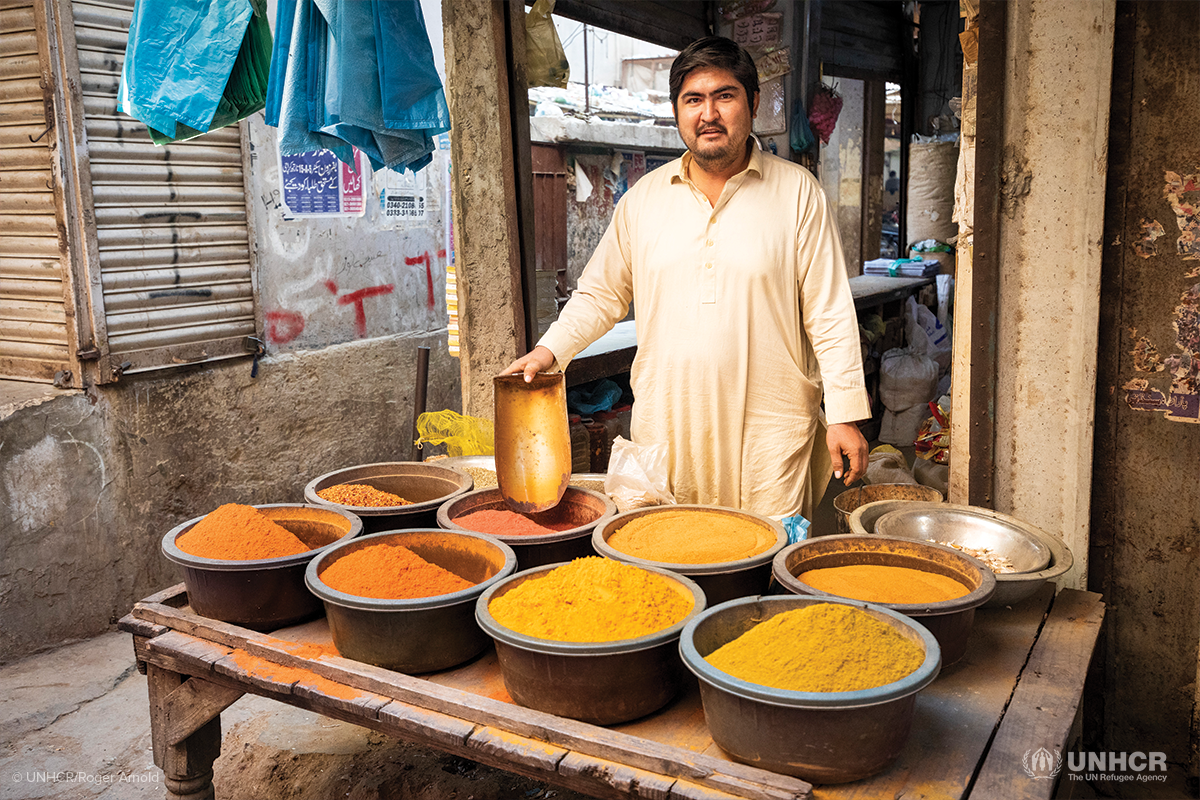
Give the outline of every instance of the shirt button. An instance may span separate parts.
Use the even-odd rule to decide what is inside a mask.
[[[707,242],[706,240],[706,246],[711,247],[715,244],[714,243],[712,240],[708,240]]]
[[[712,269],[713,265],[711,262],[705,264],[705,268],[708,269]]]

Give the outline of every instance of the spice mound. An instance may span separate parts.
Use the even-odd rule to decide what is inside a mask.
[[[481,467],[469,467],[462,467],[473,479],[474,489],[478,490],[497,487],[498,483],[495,471],[493,470]]]
[[[613,533],[607,540],[609,546],[623,553],[647,560],[675,564],[704,564],[737,561],[764,552],[775,543],[776,537],[769,528],[742,517],[716,511],[686,509],[654,512],[635,518]]]
[[[915,671],[925,659],[923,648],[888,625],[860,609],[838,604],[820,603],[781,613],[761,623],[714,651],[706,660],[715,667],[741,680],[777,689],[807,692],[843,692],[870,689],[897,681]]]
[[[536,521],[529,516],[508,510],[486,509],[465,514],[454,519],[454,523],[469,530],[501,536],[542,535],[569,530],[585,523],[572,520],[547,520],[543,522]]]
[[[310,548],[292,532],[279,525],[252,506],[237,504],[225,504],[212,511],[185,533],[176,538],[175,544],[182,551],[198,557],[219,560],[242,561],[269,559],[307,552]]]
[[[969,593],[968,587],[949,576],[912,568],[865,564],[808,570],[797,576],[799,580],[816,589],[841,597],[879,603],[914,604],[940,602],[960,598]]]
[[[330,564],[320,574],[320,580],[333,589],[354,596],[382,599],[412,599],[444,595],[476,585],[439,566],[426,561],[408,548],[398,545],[380,544],[363,547],[346,554]]]
[[[319,490],[315,494],[326,501],[343,505],[363,507],[388,507],[410,505],[414,503],[395,494],[377,489],[365,484],[339,484]]]
[[[936,543],[954,548],[981,561],[996,574],[1016,573],[1017,569],[1011,559],[990,548],[982,547],[977,548],[965,546],[956,542],[938,541]]]
[[[642,637],[672,626],[693,610],[694,602],[690,593],[682,594],[670,578],[627,564],[593,556],[578,559],[525,582],[490,602],[489,611],[498,623],[519,633],[538,638],[569,642],[605,642]]]

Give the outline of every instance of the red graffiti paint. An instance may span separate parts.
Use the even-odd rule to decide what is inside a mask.
[[[391,284],[363,288],[338,297],[338,305],[345,305],[354,304],[355,310],[356,338],[366,338],[366,315],[363,301],[367,298],[385,294],[392,294],[394,286]]]
[[[299,312],[281,310],[265,312],[264,318],[267,324],[266,333],[269,340],[276,344],[283,344],[294,340],[303,332],[305,325],[304,317]]]
[[[426,271],[427,285],[427,307],[432,310],[435,306],[435,298],[432,273],[431,268],[431,259],[428,250],[421,255],[414,257],[406,257],[405,260],[406,265],[414,265],[424,263]]]
[[[336,283],[332,280],[325,280],[324,284],[328,291],[335,295],[336,295],[338,291],[338,287]]]

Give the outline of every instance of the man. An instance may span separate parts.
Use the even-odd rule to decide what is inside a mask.
[[[711,36],[688,45],[674,61],[670,76],[671,102],[688,154],[644,176],[623,196],[570,301],[536,348],[504,370],[505,375],[523,371],[527,379],[556,365],[564,370],[572,357],[623,318],[634,301],[639,345],[630,376],[634,396],[632,438],[637,443],[667,443],[672,492],[680,503],[719,504],[777,517],[800,513],[810,519],[832,472],[841,479],[843,454],[849,458],[846,485],[864,474],[868,447],[854,422],[871,414],[863,379],[858,329],[838,237],[819,184],[805,169],[763,151],[750,134],[759,99],[757,72],[750,55],[729,39]],[[829,427],[824,436],[820,410],[823,385]]]

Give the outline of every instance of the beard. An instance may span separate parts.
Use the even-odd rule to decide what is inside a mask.
[[[736,142],[729,138],[728,129],[720,126],[710,126],[696,133],[691,142],[685,142],[698,166],[706,171],[721,171],[736,163],[744,156],[746,141]],[[703,133],[716,130],[726,134],[726,139],[718,141],[706,141],[701,138]]]

